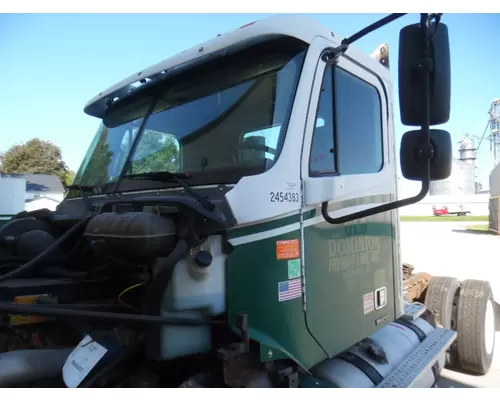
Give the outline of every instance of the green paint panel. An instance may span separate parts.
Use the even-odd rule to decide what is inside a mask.
[[[296,230],[285,234],[236,246],[232,254],[228,257],[227,272],[228,303],[229,321],[235,328],[235,316],[239,311],[248,313],[250,332],[251,338],[261,343],[261,357],[263,361],[290,357],[307,370],[325,358],[326,354],[316,342],[307,329],[301,297],[286,301],[279,302],[278,283],[288,280],[288,260],[277,260],[277,240],[287,240],[300,239],[300,231]]]
[[[355,224],[333,225],[323,222],[304,228],[307,321],[308,327],[314,337],[331,358],[395,319],[393,241],[395,237],[394,228],[391,222],[391,213],[385,213],[359,221]],[[386,288],[387,305],[379,310],[375,310],[372,301],[374,291],[382,287]]]
[[[244,236],[257,234],[258,240],[236,245],[232,254],[228,258],[227,276],[229,321],[235,329],[235,315],[239,312],[247,312],[249,316],[250,336],[260,344],[260,353],[262,362],[290,357],[307,370],[328,357],[334,356],[393,320],[395,316],[393,250],[395,235],[391,212],[371,217],[355,225],[330,225],[321,218],[316,224],[311,225],[312,219],[321,215],[320,207],[304,211],[302,220],[306,222],[302,237],[305,247],[305,268],[307,303],[307,311],[304,312],[302,297],[280,303],[278,296],[278,283],[302,277],[301,259],[277,260],[276,241],[302,238],[299,230],[265,239],[271,230],[301,222],[298,214],[231,230],[228,238],[244,240]],[[383,286],[387,287],[387,306],[380,310],[365,313],[363,295]],[[379,195],[334,202],[329,205],[329,212],[354,206],[390,201],[390,195]],[[321,387],[325,383],[303,379],[304,387]]]

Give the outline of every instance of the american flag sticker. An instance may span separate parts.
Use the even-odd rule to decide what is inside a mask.
[[[301,278],[280,282],[278,284],[279,302],[287,301],[290,300],[301,297],[302,293],[301,282]]]

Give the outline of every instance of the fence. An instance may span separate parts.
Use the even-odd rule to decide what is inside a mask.
[[[489,200],[489,230],[496,232],[496,233],[500,233],[500,227],[499,223],[500,215],[500,196],[494,196],[496,197],[491,197]]]

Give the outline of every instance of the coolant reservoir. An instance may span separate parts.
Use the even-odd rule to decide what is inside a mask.
[[[225,269],[226,257],[222,251],[222,238],[218,236],[212,236],[199,247],[192,249],[188,257],[177,264],[174,270],[171,282],[165,294],[162,315],[174,316],[186,318],[197,318],[218,315],[226,311],[226,302]],[[209,351],[211,347],[211,326],[171,326],[165,325],[162,329],[161,359],[165,360],[202,352]]]

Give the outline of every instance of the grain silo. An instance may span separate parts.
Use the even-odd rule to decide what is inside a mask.
[[[465,195],[476,194],[477,189],[476,185],[475,172],[476,148],[475,149],[474,140],[466,134],[463,139],[459,141],[459,158],[452,159],[452,169],[450,177],[444,180],[431,182],[429,190],[429,195],[433,196],[442,195]]]
[[[500,99],[495,99],[491,105],[489,113],[490,117],[489,121],[490,133],[490,149],[493,153],[494,161],[495,166],[500,163]]]
[[[500,234],[500,99],[495,99],[492,104],[489,113],[490,143],[493,154],[495,166],[491,172],[490,177],[490,188],[489,211],[489,229]]]

